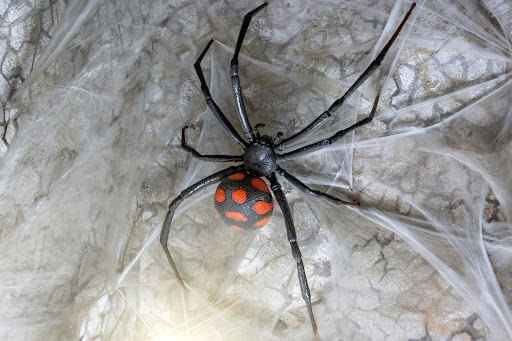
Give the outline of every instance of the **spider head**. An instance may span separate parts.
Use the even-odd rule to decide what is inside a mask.
[[[244,155],[244,166],[247,172],[258,177],[265,176],[275,171],[277,164],[277,157],[274,150],[271,136],[263,135],[257,137],[257,139],[246,148]]]

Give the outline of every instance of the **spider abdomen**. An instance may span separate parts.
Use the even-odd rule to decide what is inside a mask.
[[[263,180],[243,171],[230,176],[220,182],[215,193],[215,206],[218,214],[223,221],[229,226],[237,230],[244,230],[248,231],[257,229],[262,227],[270,220],[273,210],[273,199],[269,189]]]

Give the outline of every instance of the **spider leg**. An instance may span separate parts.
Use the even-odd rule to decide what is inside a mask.
[[[243,165],[229,167],[216,173],[215,173],[199,181],[182,191],[171,203],[163,225],[160,237],[160,242],[176,277],[183,289],[187,290],[169,251],[167,244],[171,223],[176,209],[184,200],[202,189],[219,181],[231,175],[244,170]]]
[[[352,202],[343,200],[326,193],[317,190],[313,190],[301,181],[296,177],[292,175],[285,170],[278,166],[276,172],[282,176],[292,184],[305,193],[317,197],[322,197],[338,205],[342,204],[345,205],[355,206],[359,206],[359,202]]]
[[[188,128],[188,125],[182,129],[182,134],[181,145],[184,150],[192,154],[194,157],[204,161],[219,162],[230,162],[243,161],[243,155],[202,155],[195,149],[186,143],[186,139],[185,132]]]
[[[201,83],[201,90],[205,98],[207,105],[218,120],[221,125],[232,139],[236,141],[240,146],[245,149],[247,145],[245,141],[243,140],[235,129],[212,98],[211,94],[205,80],[202,70],[201,66],[201,62],[209,48],[214,41],[212,38],[208,43],[203,51],[195,62],[194,67],[199,78]]]
[[[363,125],[370,123],[374,117],[379,99],[379,95],[377,95],[372,108],[371,112],[369,116],[355,123],[347,128],[341,130],[332,136],[326,139],[308,145],[294,150],[286,153],[277,155],[278,161],[288,160],[305,155],[317,150],[327,147],[343,137],[347,133]]]
[[[347,98],[359,88],[362,84],[379,66],[405,24],[417,3],[413,2],[409,10],[393,35],[376,58],[367,68],[348,90],[347,90],[343,96],[335,101],[330,107],[305,128],[292,136],[281,141],[276,147],[278,150],[282,150],[287,147],[299,141],[308,136],[316,130],[341,107]]]
[[[247,13],[244,18],[239,34],[234,55],[231,61],[231,77],[233,90],[235,99],[243,130],[250,143],[253,142],[255,138],[245,109],[240,81],[238,74],[238,56],[245,36],[252,18],[255,15],[269,4],[263,2],[263,4]]]
[[[301,253],[297,242],[297,238],[292,214],[283,191],[274,173],[272,173],[265,177],[271,182],[271,188],[284,216],[288,239],[290,243],[292,254],[297,264],[298,275],[302,296],[305,301],[314,334],[317,335],[317,327],[312,308],[311,297]]]

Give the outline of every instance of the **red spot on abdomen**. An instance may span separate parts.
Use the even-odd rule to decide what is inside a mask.
[[[244,179],[245,175],[242,173],[237,173],[235,174],[234,174],[228,177],[229,179],[234,180],[240,180]]]
[[[238,231],[242,231],[244,230],[240,227],[235,225],[231,225],[230,227]]]
[[[251,180],[251,182],[252,186],[258,189],[267,193],[270,193],[270,191],[268,187],[265,183],[264,181],[259,178],[255,178]]]
[[[267,213],[271,210],[273,209],[273,202],[269,203],[262,201],[257,201],[253,206],[252,208],[257,214],[262,215],[263,215]]]
[[[233,201],[239,204],[243,204],[246,200],[247,199],[247,195],[245,191],[241,189],[237,189],[233,191],[231,196]]]
[[[215,193],[215,201],[218,202],[223,202],[225,199],[225,192],[221,189],[217,189]]]
[[[261,227],[263,226],[271,219],[271,215],[267,217],[261,220],[260,220],[253,225],[257,227]]]
[[[246,222],[248,219],[247,217],[240,213],[231,211],[229,211],[225,213],[225,215],[226,217],[236,221]]]

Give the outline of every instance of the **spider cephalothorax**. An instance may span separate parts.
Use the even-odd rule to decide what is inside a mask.
[[[308,154],[331,145],[351,131],[372,121],[379,99],[377,94],[369,116],[344,129],[340,130],[330,137],[284,153],[285,149],[309,136],[336,112],[344,102],[378,67],[409,17],[416,4],[412,4],[406,15],[391,38],[376,58],[341,98],[335,101],[332,105],[305,128],[290,137],[280,141],[283,133],[279,133],[274,139],[267,135],[260,136],[257,129],[264,124],[259,124],[252,128],[245,110],[238,72],[238,56],[252,16],[268,5],[264,3],[248,13],[244,18],[231,64],[231,80],[238,113],[247,142],[240,136],[212,98],[200,65],[213,40],[209,42],[194,64],[207,105],[230,137],[244,149],[243,155],[202,155],[186,143],[185,131],[188,127],[182,128],[182,148],[200,160],[218,162],[243,162],[237,166],[231,166],[199,181],[182,191],[171,203],[163,225],[160,240],[162,246],[176,277],[183,289],[187,290],[172,258],[167,245],[170,227],[175,210],[184,200],[200,190],[212,184],[220,182],[215,194],[215,205],[220,218],[236,230],[254,230],[266,224],[271,217],[273,208],[272,192],[283,214],[288,238],[297,267],[300,287],[307,308],[313,331],[317,336],[317,328],[312,308],[311,297],[294,226],[293,218],[284,193],[275,173],[280,175],[302,191],[310,195],[326,199],[335,204],[353,205],[358,206],[358,202],[343,200],[321,191],[312,189],[284,169],[279,166],[280,161],[288,160]],[[262,178],[266,178],[270,183],[270,190]]]
[[[270,136],[263,135],[265,136],[258,136],[255,141],[249,144],[245,150],[244,155],[244,166],[247,172],[259,177],[266,176],[275,171],[277,166],[277,155],[274,150],[275,147]]]

